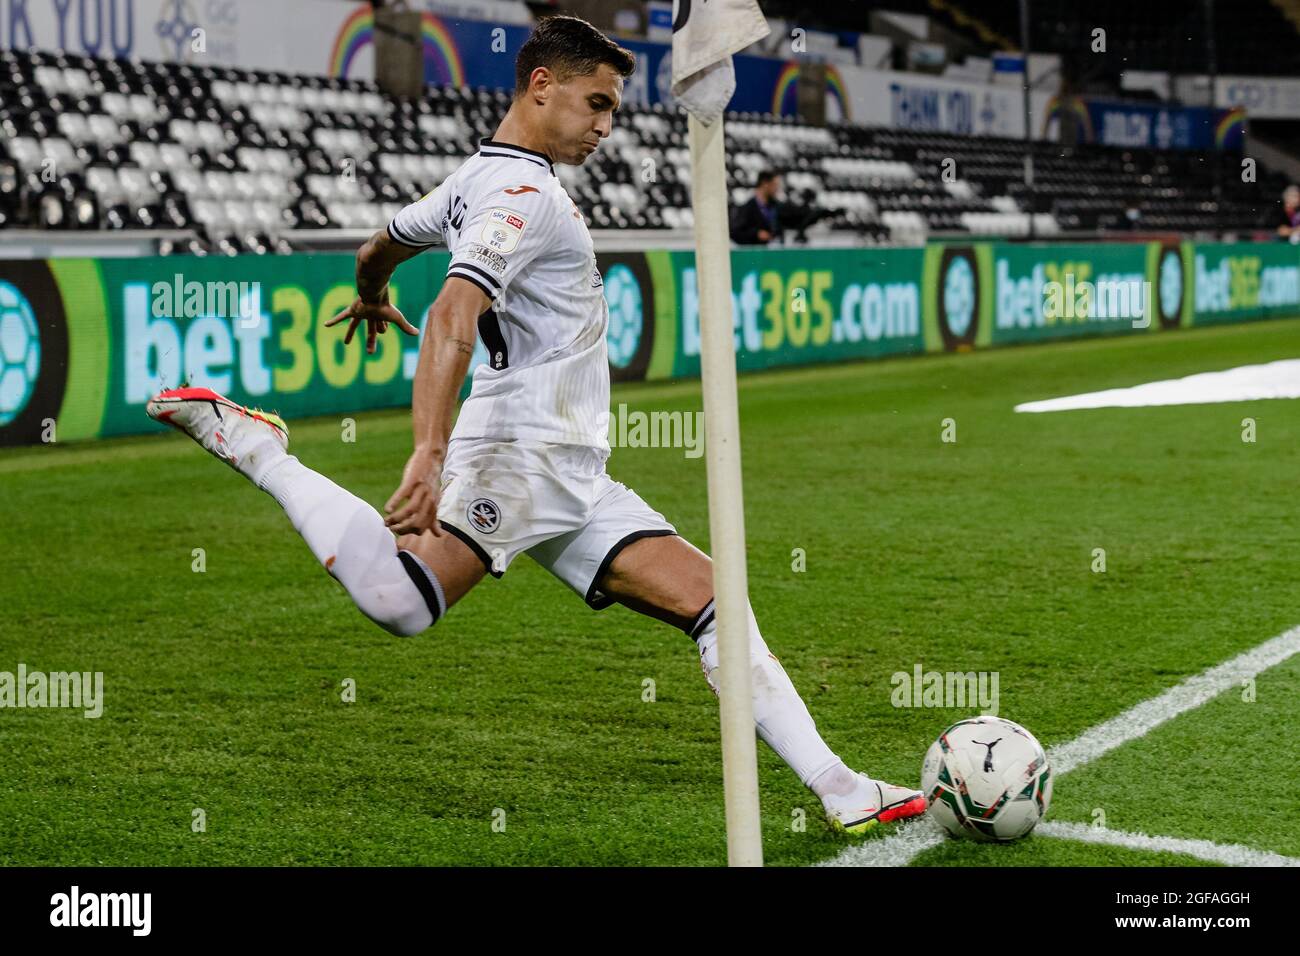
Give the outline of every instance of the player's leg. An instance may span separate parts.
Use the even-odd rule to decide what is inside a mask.
[[[703,610],[711,609],[713,596],[712,566],[708,556],[675,533],[665,535],[648,536],[632,541],[620,549],[596,583],[600,592],[635,611],[662,621],[688,633],[697,624]]]
[[[601,592],[621,604],[679,628],[696,640],[706,678],[716,694],[717,638],[711,560],[707,555],[678,535],[638,539],[620,551],[597,584]],[[759,631],[752,609],[748,610],[750,659],[753,679],[755,719],[761,737],[796,771],[805,784],[816,791],[827,785],[851,786],[853,775],[823,741],[805,705]]]
[[[147,414],[184,432],[276,500],[321,565],[344,587],[363,614],[391,633],[407,637],[428,628],[484,575],[483,565],[466,545],[452,536],[408,535],[397,541],[378,512],[366,502],[306,466],[288,452],[287,428],[277,416],[244,408],[205,388],[180,388],[161,392],[147,404]]]
[[[602,474],[590,517],[581,528],[533,547],[528,554],[599,609],[616,602],[679,628],[697,641],[703,670],[716,694],[717,637],[713,611],[712,567],[709,557],[677,535],[672,525],[631,490]],[[854,777],[822,741],[811,718],[785,672],[765,644],[750,613],[750,655],[754,673],[754,714],[759,735],[796,771],[803,782],[818,791],[849,781]]]
[[[856,833],[878,824],[923,813],[926,804],[920,791],[884,783],[852,771],[823,741],[805,704],[781,664],[765,643],[751,607],[747,609],[754,716],[759,735],[821,800],[832,823]],[[632,609],[675,625],[696,640],[706,678],[716,695],[718,656],[711,559],[684,539],[675,535],[641,538],[621,549],[597,583],[598,591]]]

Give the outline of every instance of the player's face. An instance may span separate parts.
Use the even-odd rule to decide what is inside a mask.
[[[555,108],[548,111],[552,124],[551,134],[557,162],[580,166],[596,149],[602,139],[610,134],[615,113],[621,104],[623,79],[610,65],[601,64],[594,73],[583,76],[574,76],[558,85],[553,102]]]

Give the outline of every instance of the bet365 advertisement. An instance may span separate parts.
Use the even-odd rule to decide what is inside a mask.
[[[354,257],[341,254],[282,257],[0,260],[0,445],[78,440],[159,430],[142,411],[153,391],[184,382],[216,388],[241,403],[260,405],[293,419],[408,404],[420,342],[391,329],[373,354],[342,343],[345,327],[323,325],[354,298]],[[1198,325],[1300,315],[1300,247],[1283,244],[1206,244],[1149,242],[1098,244],[935,243],[925,248],[738,250],[732,254],[733,316],[739,370],[947,350],[951,351],[1098,334],[1144,334]],[[611,376],[616,381],[693,377],[699,374],[700,313],[694,255],[687,251],[599,255],[610,316],[607,338]],[[394,302],[419,327],[442,285],[447,253],[430,252],[401,266],[392,283]],[[480,342],[470,371],[487,358]]]

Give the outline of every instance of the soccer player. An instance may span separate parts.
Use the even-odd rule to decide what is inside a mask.
[[[710,558],[679,536],[670,522],[606,472],[610,384],[606,345],[607,307],[586,221],[555,176],[554,163],[582,164],[608,135],[635,58],[583,20],[558,15],[542,21],[518,52],[514,101],[494,136],[432,193],[403,209],[357,253],[355,302],[326,325],[349,321],[345,344],[364,321],[368,352],[390,325],[419,334],[389,301],[388,282],[398,264],[439,243],[452,251],[445,282],[427,316],[413,386],[414,449],[383,514],[288,454],[288,431],[278,416],[240,406],[206,388],[163,390],[147,404],[148,415],[180,429],[276,499],[322,566],[345,588],[363,614],[394,635],[414,635],[431,627],[487,573],[501,578],[515,557],[525,552],[597,610],[617,603],[681,629],[697,643],[704,675],[716,695],[718,658]],[[748,628],[757,732],[819,797],[833,826],[855,833],[925,811],[923,794],[851,771],[821,738],[807,709],[760,633],[751,608]],[[469,366],[476,330],[489,352],[453,427],[456,399]]]

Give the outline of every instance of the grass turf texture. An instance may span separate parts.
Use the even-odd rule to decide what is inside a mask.
[[[5,501],[0,669],[104,671],[103,718],[56,710],[0,710],[0,864],[724,864],[725,845],[716,707],[686,636],[618,607],[597,613],[524,557],[500,581],[486,580],[428,634],[402,641],[371,626],[313,560],[273,502],[176,434],[0,453],[0,500]],[[1290,401],[1013,415],[1014,403],[1290,357],[1300,349],[1300,320],[768,373],[740,379],[750,587],[759,622],[832,746],[853,766],[898,783],[917,784],[924,749],[941,728],[976,709],[893,708],[890,677],[897,670],[998,671],[1001,715],[1026,724],[1048,747],[1300,622],[1294,525],[1300,406]],[[1292,758],[1278,756],[1298,709],[1294,664],[1262,678],[1256,704],[1226,696],[1058,782],[1052,818],[1085,821],[1102,805],[1112,828],[1233,842],[1300,855],[1300,816],[1258,812]],[[392,493],[410,445],[407,413],[358,414],[356,443],[342,443],[337,419],[291,423],[293,449],[304,461],[375,504]],[[760,743],[759,766],[766,861],[801,865],[831,857],[847,844],[823,823],[816,798]],[[705,464],[672,449],[615,449],[609,469],[707,548]],[[1190,863],[1179,858],[1034,838],[1013,847],[942,846],[917,862],[971,864]],[[647,410],[700,408],[697,382],[616,388],[613,402]],[[956,419],[957,443],[940,442],[942,419]],[[1240,440],[1246,416],[1258,420],[1257,443]],[[343,679],[356,680],[356,704],[340,701]],[[1097,547],[1106,549],[1107,572],[1089,570]],[[206,811],[206,833],[191,832],[193,809]],[[791,571],[794,548],[807,552],[807,571]],[[206,572],[192,572],[193,548],[205,549]],[[642,702],[645,679],[655,681],[655,702]]]

